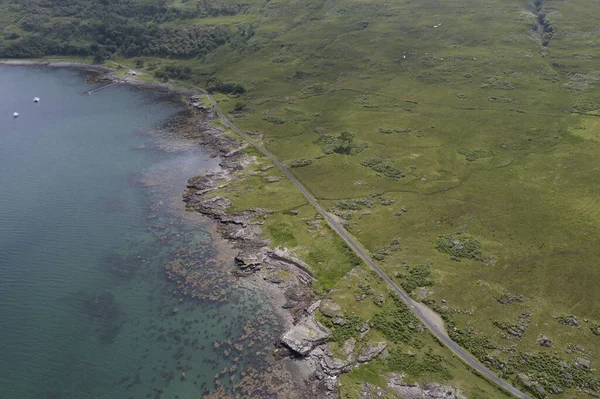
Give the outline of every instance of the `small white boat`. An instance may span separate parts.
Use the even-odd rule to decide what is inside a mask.
[[[19,115],[19,113],[15,112],[13,114],[14,119],[15,117],[16,119]]]
[[[38,103],[40,100],[40,98],[38,97],[34,97],[33,101],[36,103]]]

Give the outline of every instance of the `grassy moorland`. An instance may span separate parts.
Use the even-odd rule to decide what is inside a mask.
[[[513,0],[413,1],[232,0],[195,2],[164,2],[163,7],[180,10],[174,19],[156,22],[140,21],[141,26],[156,23],[154,51],[133,53],[131,43],[96,46],[84,56],[119,59],[163,80],[183,79],[231,92],[229,82],[241,84],[238,94],[217,96],[238,127],[254,133],[300,179],[325,206],[348,222],[348,230],[374,255],[383,269],[408,291],[442,315],[453,338],[497,372],[536,397],[585,398],[600,390],[600,329],[600,245],[600,66],[600,4],[596,1]],[[313,267],[323,294],[333,287],[332,297],[351,289],[341,277],[354,267],[352,257],[287,182],[264,183],[266,173],[251,175],[227,189],[237,209],[259,206],[276,210],[264,226],[274,245],[293,247]],[[0,19],[4,28],[0,55],[38,31],[20,25],[22,11],[14,2],[0,2]],[[170,29],[182,30],[196,25],[208,36],[228,32],[225,38],[180,57],[164,35]],[[351,397],[355,382],[366,379],[379,384],[377,367],[411,370],[405,363],[388,364],[383,359],[342,377],[342,393]],[[406,373],[416,378],[443,381],[466,381],[472,387],[491,388],[459,371],[450,376],[439,370],[428,376]],[[375,317],[377,309],[352,299],[341,303],[364,318]],[[399,350],[423,353],[440,350],[423,338],[425,345],[414,349],[405,341]],[[49,15],[44,25],[53,36],[52,23],[71,17]],[[98,34],[91,29],[79,39],[83,49]],[[211,12],[183,13],[211,6]],[[260,195],[258,188],[278,195]],[[284,212],[298,208],[299,216]],[[482,397],[502,397],[499,392]]]

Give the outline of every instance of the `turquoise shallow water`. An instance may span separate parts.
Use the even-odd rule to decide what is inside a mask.
[[[215,250],[202,220],[184,214],[180,200],[186,179],[205,169],[215,167],[215,160],[207,157],[200,148],[182,140],[149,133],[180,110],[156,94],[125,87],[116,87],[88,96],[82,94],[91,88],[84,84],[81,74],[72,70],[0,66],[0,398],[196,398],[213,389],[215,374],[237,361],[241,368],[224,376],[223,385],[247,366],[260,367],[260,356],[234,356],[223,347],[215,350],[215,342],[230,339],[234,342],[243,334],[243,327],[267,310],[255,306],[263,301],[261,294],[231,286],[226,277],[226,267],[215,261]],[[198,301],[175,295],[175,285],[167,280],[162,266],[176,258],[194,262],[196,271],[216,279],[205,288],[219,292],[220,301]],[[268,337],[253,344],[252,354],[268,352]],[[32,102],[34,96],[42,98],[38,105]],[[21,113],[19,119],[11,117],[14,111]]]

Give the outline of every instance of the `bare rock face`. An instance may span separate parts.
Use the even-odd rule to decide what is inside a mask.
[[[410,384],[404,383],[402,374],[393,374],[388,382],[388,386],[401,395],[402,398],[409,399],[467,399],[458,388],[442,385],[435,383],[425,383],[422,388],[418,383]]]
[[[307,355],[312,351],[314,347],[325,342],[325,340],[331,336],[331,331],[319,323],[314,317],[314,315],[309,315],[308,317],[285,333],[282,339],[283,343],[295,352],[303,356]]]
[[[369,361],[373,359],[379,355],[386,348],[387,344],[386,342],[378,342],[372,344],[370,343],[365,346],[360,352],[357,359],[359,363],[364,363]]]

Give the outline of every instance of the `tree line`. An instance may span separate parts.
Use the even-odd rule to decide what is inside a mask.
[[[130,0],[13,0],[10,4],[11,14],[18,18],[20,27],[25,33],[21,34],[4,30],[0,44],[0,57],[11,58],[31,58],[53,55],[95,56],[97,63],[117,53],[128,57],[157,56],[180,58],[193,58],[201,57],[228,43],[238,46],[254,35],[254,28],[250,25],[241,25],[232,28],[223,26],[205,25],[184,25],[180,27],[165,27],[160,25],[166,22],[195,18],[207,15],[230,15],[243,11],[243,6],[226,6],[215,0],[200,0],[194,9],[179,9],[166,6],[164,0],[158,0],[154,3],[140,3]]]

